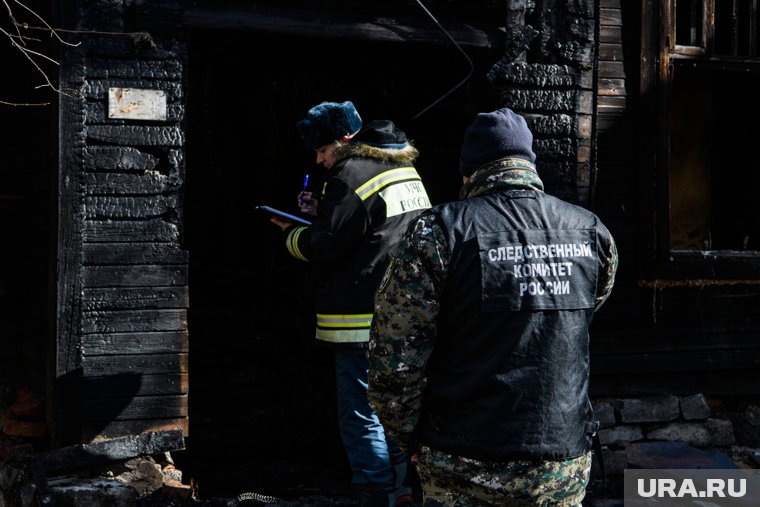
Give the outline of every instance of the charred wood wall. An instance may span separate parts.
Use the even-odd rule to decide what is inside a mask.
[[[121,24],[127,18],[123,12],[104,12],[83,7],[73,14],[78,21],[77,29],[91,34],[79,37],[79,45],[65,50],[62,83],[68,94],[61,99],[61,172],[58,189],[58,295],[57,342],[51,366],[55,371],[53,377],[55,440],[62,443],[180,428],[187,432],[188,358],[188,253],[181,244],[181,191],[185,172],[184,141],[183,48],[175,39],[167,41],[146,32],[134,32]],[[164,91],[166,99],[166,117],[160,120],[117,119],[109,115],[109,89],[124,88]]]
[[[589,203],[592,170],[594,166],[592,121],[594,109],[593,100],[596,14],[594,1],[566,2],[544,2],[540,5],[510,0],[506,14],[507,37],[504,57],[489,71],[489,79],[495,88],[500,106],[507,106],[524,115],[534,134],[534,148],[537,158],[537,167],[548,192],[586,207]]]

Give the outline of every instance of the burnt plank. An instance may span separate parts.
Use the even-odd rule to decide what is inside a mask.
[[[561,114],[543,115],[536,115],[526,114],[525,118],[532,132],[542,135],[557,137],[570,135],[573,131],[573,119],[570,115],[559,113]]]
[[[108,333],[86,334],[82,335],[82,347],[83,353],[89,356],[104,355],[173,353],[188,352],[188,333],[186,329],[181,331],[151,332],[123,333]]]
[[[558,183],[569,184],[575,182],[577,175],[577,162],[566,160],[559,160],[557,161],[545,161],[541,164],[542,176],[543,181],[548,184],[560,184]]]
[[[179,240],[179,232],[176,224],[160,219],[155,218],[143,220],[85,220],[83,228],[83,242],[104,242],[108,243],[123,242],[175,242]]]
[[[623,48],[622,44],[616,43],[600,43],[599,46],[599,61],[617,61],[621,62],[624,61],[623,52]]]
[[[188,372],[188,353],[178,353],[176,354],[128,355],[110,356],[82,356],[82,377],[120,376],[125,384],[133,383],[137,386],[144,375],[151,375],[184,373]]]
[[[160,265],[165,264],[184,264],[188,262],[189,255],[187,250],[180,249],[179,245],[168,243],[117,243],[113,244],[107,243],[85,243],[83,250],[83,265],[104,265],[127,264],[133,265],[146,264]]]
[[[80,210],[81,180],[78,176],[80,158],[83,152],[85,144],[82,133],[84,126],[84,103],[79,96],[67,96],[61,102],[61,123],[59,144],[69,148],[62,152],[59,174],[56,183],[58,195],[57,204],[58,227],[57,284],[58,303],[56,316],[58,333],[58,340],[54,357],[56,378],[61,377],[78,367],[78,354],[76,350],[76,339],[79,311],[77,294],[80,288],[80,278],[78,274],[81,268],[81,214]],[[61,85],[75,90],[83,85],[84,58],[80,51],[67,51],[62,54],[64,67],[62,67]]]
[[[626,96],[625,83],[625,79],[619,79],[601,78],[598,79],[598,94],[601,96]]]
[[[536,154],[545,157],[541,160],[549,160],[563,158],[561,157],[569,158],[576,148],[571,143],[571,139],[551,139],[547,140],[539,139],[534,142],[534,150]]]
[[[622,113],[626,111],[627,105],[625,96],[599,96],[597,102],[597,108],[600,113]]]
[[[626,78],[624,63],[620,62],[600,61],[598,67],[599,77],[610,78]]]
[[[575,107],[579,101],[576,93],[564,90],[525,90],[507,89],[500,92],[500,99],[507,103],[513,104],[513,107],[519,107],[528,109],[530,104],[539,105],[543,109],[555,112],[562,112],[567,111],[569,107]]]
[[[87,69],[87,76],[90,78],[119,78],[169,80],[173,80],[180,81],[182,77],[182,66],[177,60],[132,60],[126,61],[121,59],[105,58],[100,58],[96,57],[89,60],[90,64]]]
[[[606,43],[621,43],[622,39],[622,26],[617,26],[601,25],[600,27],[599,42]]]
[[[89,57],[97,57],[129,59],[124,63],[128,65],[140,61],[167,60],[172,61],[177,59],[176,50],[170,43],[164,44],[159,40],[151,37],[117,37],[101,36],[96,32],[88,32],[86,37],[82,38],[81,45],[87,52]]]
[[[117,461],[124,461],[138,456],[155,454],[183,449],[185,445],[183,432],[176,428],[170,430],[144,433],[138,435],[134,434],[120,438],[98,441],[45,451],[36,454],[35,459],[41,466],[44,472],[50,475],[57,474],[65,471],[89,468],[106,464]]]
[[[84,152],[84,166],[86,170],[94,170],[141,171],[155,169],[159,162],[158,157],[133,147],[101,146],[88,146]]]
[[[104,173],[87,173],[84,177],[84,192],[89,195],[97,195],[144,194],[148,195],[161,194],[166,192],[175,191],[181,186],[182,180],[176,171],[166,174],[153,171],[142,174]]]
[[[110,218],[152,218],[161,216],[177,207],[177,197],[175,193],[170,195],[136,196],[124,197],[102,196],[90,196],[84,198],[86,218],[92,219],[97,217]]]
[[[138,375],[131,379],[124,375],[99,376],[93,377],[85,377],[82,382],[83,398],[90,399],[116,397],[179,394],[187,394],[189,389],[189,377],[187,373],[170,373],[164,374]]]
[[[72,404],[77,402],[77,390],[70,380],[79,367],[78,335],[80,314],[79,295],[81,288],[81,187],[80,166],[84,145],[85,101],[77,95],[62,95],[58,109],[59,118],[58,145],[67,149],[61,150],[57,177],[53,177],[53,184],[57,197],[51,211],[55,214],[57,227],[54,231],[58,239],[55,258],[56,270],[51,295],[57,302],[54,315],[55,343],[49,350],[48,364],[52,366],[54,375],[47,375],[48,381],[47,390],[57,394],[50,402],[50,440],[55,445],[76,437],[77,427],[68,414]],[[83,78],[85,66],[83,51],[74,48],[61,52],[60,89],[75,90],[84,85]]]
[[[571,75],[566,68],[556,65],[547,65],[536,68],[526,64],[515,64],[503,60],[494,64],[490,74],[495,83],[500,85],[515,84],[525,85],[525,89],[532,88],[537,88],[545,90],[533,90],[537,93],[547,93],[546,88],[561,88],[574,87],[578,85],[581,78]]]
[[[188,285],[188,267],[181,265],[145,265],[143,266],[82,266],[82,280],[84,288],[127,287],[179,286]]]
[[[102,421],[171,418],[187,417],[187,395],[167,395],[161,396],[114,397],[104,399],[84,400],[82,417],[83,421]]]
[[[159,309],[157,310],[102,311],[83,312],[82,323],[82,333],[108,333],[131,332],[164,331],[181,331],[187,329],[187,309]]]
[[[131,125],[92,125],[87,128],[87,137],[88,141],[102,142],[117,145],[136,145],[159,146],[183,146],[185,141],[184,136],[184,132],[179,126],[139,126]]]
[[[83,422],[82,427],[82,435],[84,440],[88,441],[105,438],[112,438],[133,435],[137,435],[148,432],[169,431],[180,431],[185,437],[189,435],[189,421],[187,417],[182,418],[158,419],[115,421]]]
[[[106,288],[92,288],[84,289],[82,293],[82,306],[85,311],[101,310],[168,308],[189,308],[189,290],[187,286],[178,286],[176,287],[144,287],[134,288],[130,287]]]
[[[176,102],[182,98],[182,86],[180,82],[176,81],[151,80],[101,79],[88,79],[83,91],[86,99],[91,100],[101,100],[108,96],[109,88],[135,88],[157,90],[161,90],[165,92],[167,103],[171,103]]]
[[[600,25],[623,26],[622,11],[618,8],[607,8],[603,7],[599,9],[599,21]]]

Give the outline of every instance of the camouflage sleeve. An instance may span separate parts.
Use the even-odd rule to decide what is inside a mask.
[[[604,267],[601,273],[601,277],[598,283],[598,289],[596,298],[595,311],[600,308],[610,295],[614,284],[618,263],[618,254],[615,242],[609,231],[605,231],[606,233],[603,243],[603,248],[602,255],[605,257],[603,263]]]
[[[432,214],[424,213],[411,224],[390,264],[376,296],[369,346],[369,383],[368,396],[380,418],[388,437],[406,451],[413,445],[415,427],[419,419],[423,395],[426,386],[425,367],[432,350],[436,333],[436,322],[440,304],[440,297],[448,265],[448,252],[446,238]]]

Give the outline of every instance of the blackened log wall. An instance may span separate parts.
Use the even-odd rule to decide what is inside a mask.
[[[507,4],[507,38],[504,57],[492,67],[488,77],[497,90],[500,103],[524,115],[533,133],[537,168],[548,192],[575,203],[588,206],[591,185],[591,170],[594,166],[592,120],[594,105],[595,10],[593,1],[563,2],[545,2],[540,5],[516,0],[509,0]]]
[[[67,50],[64,80],[71,93],[61,100],[61,177],[59,187],[59,258],[57,340],[55,355],[55,432],[57,443],[87,441],[96,438],[138,434],[145,431],[181,428],[187,435],[188,357],[188,253],[181,244],[181,192],[185,174],[182,77],[184,51],[177,42],[163,42],[147,34],[102,35],[83,37],[81,45]],[[109,118],[108,95],[110,87],[165,91],[167,102],[166,120],[157,121]],[[79,412],[80,420],[71,417]]]

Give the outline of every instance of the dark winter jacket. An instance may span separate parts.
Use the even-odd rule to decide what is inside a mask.
[[[316,339],[338,346],[366,346],[372,317],[374,296],[385,269],[408,223],[430,204],[425,188],[413,164],[419,152],[409,143],[391,148],[371,146],[360,141],[372,133],[362,132],[352,142],[339,146],[335,152],[336,162],[328,171],[317,209],[317,216],[310,226],[300,226],[287,229],[286,246],[294,257],[311,263],[315,284],[317,322]]]

